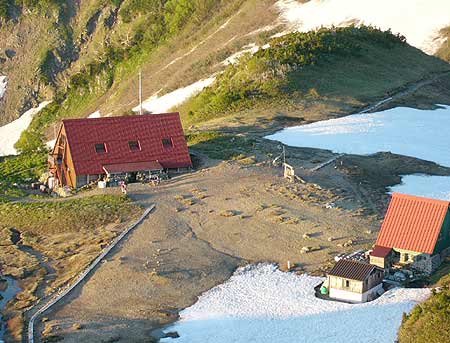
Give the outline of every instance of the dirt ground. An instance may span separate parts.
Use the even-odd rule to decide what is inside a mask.
[[[253,156],[245,156],[240,160],[223,162],[209,159],[199,151],[196,159],[200,164],[195,172],[175,177],[157,187],[138,184],[130,185],[129,192],[132,199],[145,208],[155,203],[156,208],[145,221],[133,230],[128,237],[80,288],[38,323],[37,331],[45,331],[45,336],[66,342],[153,342],[152,331],[176,320],[180,310],[194,303],[202,293],[227,280],[238,266],[258,262],[274,262],[284,268],[289,260],[296,271],[322,275],[332,265],[334,256],[340,253],[370,248],[374,243],[389,200],[387,188],[400,182],[401,175],[420,173],[436,175],[450,175],[450,169],[425,161],[389,153],[380,153],[368,156],[347,155],[339,156],[329,151],[317,149],[286,147],[287,161],[295,167],[296,173],[304,182],[290,183],[282,177],[282,168],[273,166],[271,162],[280,152],[280,144],[261,138],[278,127],[293,125],[297,122],[271,122],[267,127],[256,130],[249,135],[257,142],[251,147]],[[442,95],[437,98],[435,91],[448,87],[447,76],[420,88],[410,87],[384,107],[401,105],[415,97],[423,97],[425,103],[449,103],[449,99]],[[117,193],[118,189],[97,190],[82,195],[96,194],[100,192]],[[311,169],[331,159],[335,161],[316,171]],[[240,135],[241,131],[231,130],[233,134]]]
[[[370,247],[374,241],[380,224],[375,216],[365,216],[340,208],[325,208],[327,204],[337,196],[313,183],[301,184],[290,184],[281,177],[282,170],[264,164],[243,166],[237,162],[222,162],[217,165],[175,178],[157,188],[138,184],[130,186],[130,196],[142,205],[156,204],[156,209],[130,236],[107,263],[103,264],[78,293],[49,316],[45,324],[53,335],[64,336],[64,342],[148,342],[153,329],[176,319],[177,311],[194,303],[201,293],[226,280],[239,265],[263,261],[279,263],[283,268],[290,260],[297,271],[320,273],[337,253]]]

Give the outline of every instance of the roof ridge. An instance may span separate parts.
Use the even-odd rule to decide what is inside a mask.
[[[153,117],[153,116],[174,115],[178,115],[181,113],[177,112],[169,112],[165,113],[149,113],[141,115],[135,114],[117,116],[113,116],[94,118],[85,117],[83,118],[70,118],[62,119],[62,122],[81,121],[90,120],[88,121],[95,120],[97,121],[102,120],[108,120],[117,119],[145,117],[146,116]]]

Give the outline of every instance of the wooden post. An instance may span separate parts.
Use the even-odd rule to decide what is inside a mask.
[[[291,268],[291,264],[289,259],[287,262],[287,269],[289,272]]]

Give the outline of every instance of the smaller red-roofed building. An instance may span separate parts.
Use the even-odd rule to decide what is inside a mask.
[[[384,270],[374,265],[360,261],[349,259],[340,259],[327,275],[326,287],[328,288],[330,298],[335,299],[342,300],[353,303],[360,303],[370,301],[378,297],[379,294],[383,292],[383,286]]]
[[[182,170],[191,168],[192,164],[180,118],[179,113],[167,113],[163,114],[134,115],[117,117],[74,119],[63,120],[52,152],[49,159],[49,170],[56,176],[60,185],[78,188],[96,180],[112,175],[159,172],[163,170]]]
[[[394,192],[374,248],[370,255],[370,263],[388,269],[392,260],[416,270],[429,274],[437,269],[445,257],[450,255],[450,202],[446,201],[395,193]]]

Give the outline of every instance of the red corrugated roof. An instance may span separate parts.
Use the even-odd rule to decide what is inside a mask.
[[[391,253],[392,249],[392,248],[385,247],[377,245],[375,245],[375,246],[371,253],[370,252],[370,256],[385,258]]]
[[[108,165],[104,165],[103,168],[106,172],[110,174],[121,173],[133,172],[144,171],[149,171],[160,170],[164,169],[160,163],[156,161],[151,161],[147,162],[141,162],[121,163]]]
[[[393,195],[380,232],[376,244],[381,246],[407,250],[424,253],[432,254],[434,249],[445,219],[449,211],[450,201],[445,201],[394,193]]]
[[[184,135],[179,113],[168,113],[162,114],[134,115],[130,116],[99,118],[73,119],[62,120],[64,126],[76,173],[82,175],[104,174],[103,166],[107,165],[123,163],[157,161],[165,168],[174,168],[191,167],[192,165]],[[139,140],[140,150],[131,152],[128,142]],[[105,143],[107,153],[97,153],[94,145],[99,143]],[[164,147],[162,141],[165,137],[171,139],[172,147]]]

